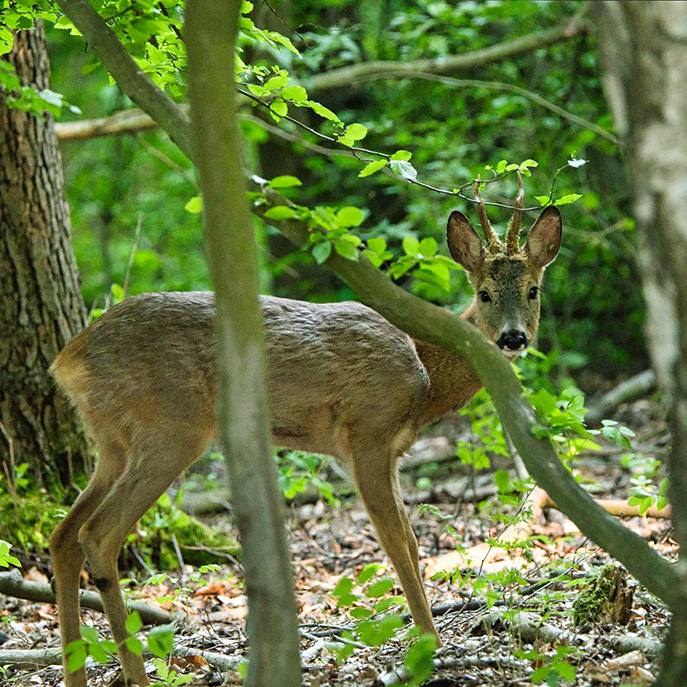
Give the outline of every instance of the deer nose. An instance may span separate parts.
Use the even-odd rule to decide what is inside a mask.
[[[496,343],[502,349],[508,349],[512,351],[522,350],[522,349],[526,348],[529,342],[525,333],[520,330],[512,329],[503,333],[502,333]]]

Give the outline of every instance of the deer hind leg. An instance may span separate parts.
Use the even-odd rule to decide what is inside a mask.
[[[418,548],[416,539],[402,501],[396,474],[396,456],[381,452],[374,454],[368,451],[356,451],[354,447],[352,465],[357,487],[383,548],[391,560],[399,578],[415,624],[424,632],[432,634],[440,641],[438,633],[432,619],[431,610],[424,591],[424,583],[419,569]]]
[[[85,552],[95,584],[100,592],[106,614],[109,620],[114,640],[118,645],[126,684],[149,685],[142,658],[129,651],[124,643],[129,635],[125,626],[128,614],[121,595],[118,572],[117,559],[125,539],[136,523],[166,490],[182,471],[198,458],[207,443],[207,438],[196,433],[184,435],[184,428],[179,428],[179,433],[183,438],[174,445],[167,439],[160,441],[148,440],[133,447],[126,470],[81,529],[79,540]]]
[[[53,569],[53,584],[59,610],[60,630],[63,647],[73,641],[80,639],[79,580],[85,558],[85,554],[78,540],[79,530],[96,509],[124,469],[126,462],[126,451],[120,443],[112,440],[98,442],[99,458],[93,475],[85,490],[81,493],[67,515],[52,533],[49,544]],[[67,669],[66,656],[64,660],[65,676],[65,686],[70,687],[86,687],[86,674],[83,668],[71,674]]]

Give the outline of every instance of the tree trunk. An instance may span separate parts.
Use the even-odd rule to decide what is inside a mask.
[[[67,400],[58,394],[48,374],[49,365],[66,342],[85,326],[85,311],[79,288],[77,267],[71,250],[69,216],[65,198],[61,162],[51,116],[41,118],[7,106],[7,97],[0,91],[0,333],[0,460],[4,473],[12,476],[13,467],[25,462],[30,464],[30,474],[39,485],[69,484],[74,473],[84,469],[85,444]],[[24,85],[33,85],[38,91],[48,87],[49,66],[42,23],[35,30],[18,32],[13,50],[3,58],[10,62]]]
[[[605,70],[604,84],[619,132],[625,141],[627,159],[633,185],[634,211],[642,240],[640,259],[647,309],[647,335],[654,368],[668,399],[673,445],[668,458],[668,469],[675,535],[681,550],[681,563],[677,568],[681,577],[681,598],[671,606],[674,616],[665,647],[659,684],[665,687],[683,687],[687,682],[687,397],[687,139],[687,5],[682,2],[594,2]]]
[[[266,392],[263,324],[258,298],[258,272],[253,228],[246,198],[240,139],[237,126],[234,84],[235,42],[241,1],[189,0],[186,6],[185,36],[187,45],[194,157],[204,201],[204,218],[210,271],[216,294],[219,380],[218,407],[221,443],[227,462],[233,493],[232,502],[242,544],[249,612],[246,624],[250,645],[246,685],[250,687],[268,686],[295,687],[300,684],[297,612],[283,514],[283,501],[277,487],[276,468],[272,456]]]

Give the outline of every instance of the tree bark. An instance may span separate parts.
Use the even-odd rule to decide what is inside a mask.
[[[242,154],[236,116],[234,82],[235,44],[241,0],[187,0],[185,20],[194,157],[204,201],[204,217],[210,272],[216,294],[219,378],[218,412],[221,442],[233,488],[233,508],[242,544],[249,612],[246,625],[250,643],[246,685],[295,687],[300,684],[299,638],[294,587],[275,465],[272,454],[266,393],[264,335],[258,296],[258,275],[256,251],[241,162]]]
[[[681,594],[671,607],[673,618],[665,649],[659,683],[664,687],[681,687],[687,683],[687,205],[687,53],[687,4],[683,2],[632,2],[594,2],[605,71],[604,86],[619,132],[625,139],[627,161],[633,186],[634,212],[642,239],[640,261],[647,308],[647,332],[650,351],[659,382],[669,399],[669,419],[674,443],[668,457],[669,491],[676,537],[682,555],[677,566]]]
[[[52,118],[48,114],[44,118],[8,107],[6,95],[0,93],[0,333],[0,459],[11,480],[13,467],[24,462],[30,463],[32,477],[42,486],[71,483],[73,473],[85,468],[85,444],[74,415],[65,398],[58,394],[48,374],[48,367],[64,344],[85,326],[85,311],[79,287],[76,265],[71,248],[69,215],[65,198],[61,164]],[[49,66],[42,23],[38,23],[35,30],[18,32],[13,50],[5,57],[14,67],[23,84],[42,90],[48,87]]]

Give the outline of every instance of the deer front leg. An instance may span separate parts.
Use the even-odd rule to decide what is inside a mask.
[[[398,576],[415,624],[424,632],[435,636],[440,647],[441,641],[433,621],[430,607],[425,594],[423,581],[420,574],[417,542],[399,493],[396,475],[395,460],[385,456],[353,455],[353,471],[358,490],[383,548],[391,560]]]

